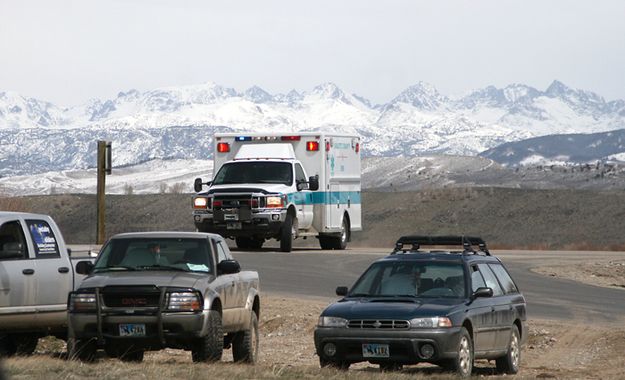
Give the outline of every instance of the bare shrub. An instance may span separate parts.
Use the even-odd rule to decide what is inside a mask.
[[[159,184],[159,193],[162,194],[163,194],[167,192],[168,187],[166,183],[163,182]]]
[[[131,185],[127,183],[126,183],[123,188],[124,194],[127,195],[132,195],[134,192],[134,187]]]
[[[170,189],[170,193],[175,194],[180,194],[184,192],[186,187],[186,184],[183,182],[179,182],[170,186],[169,191]]]

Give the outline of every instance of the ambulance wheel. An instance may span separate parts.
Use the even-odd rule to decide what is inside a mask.
[[[292,248],[293,238],[294,233],[293,229],[294,223],[294,219],[292,215],[287,214],[281,230],[280,237],[280,250],[283,252],[291,252]]]

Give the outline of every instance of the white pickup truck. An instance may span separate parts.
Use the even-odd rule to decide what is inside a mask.
[[[50,216],[37,214],[0,211],[0,356],[10,356],[16,354],[27,355],[32,353],[36,347],[39,337],[50,335],[65,339],[67,332],[67,303],[68,295],[82,280],[84,276],[74,273],[72,260],[85,260],[85,257],[72,259],[57,225]]]

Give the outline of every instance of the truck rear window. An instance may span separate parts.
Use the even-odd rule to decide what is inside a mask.
[[[59,249],[55,235],[50,226],[46,221],[40,220],[26,220],[27,225],[31,236],[34,243],[35,253],[37,257],[60,257]]]

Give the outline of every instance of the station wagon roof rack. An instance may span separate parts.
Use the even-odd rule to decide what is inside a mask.
[[[491,256],[485,242],[481,237],[465,236],[425,236],[412,235],[408,236],[403,236],[398,239],[391,254],[395,254],[401,252],[406,252],[410,249],[404,249],[405,244],[411,246],[410,250],[417,251],[422,246],[451,246],[458,245],[463,247],[463,254],[476,254],[483,253],[487,256]],[[473,246],[477,246],[479,250],[477,251],[473,249]]]

